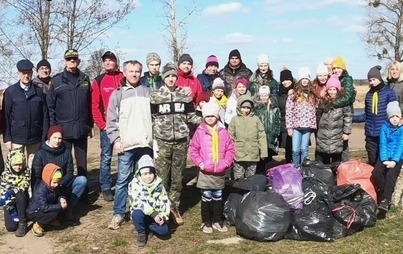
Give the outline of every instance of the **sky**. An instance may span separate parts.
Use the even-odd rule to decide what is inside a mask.
[[[362,0],[306,0],[302,1],[284,0],[247,0],[231,1],[177,0],[176,5],[178,22],[186,15],[186,10],[196,7],[197,11],[186,19],[186,24],[184,28],[187,32],[187,48],[183,53],[189,53],[194,60],[194,65],[196,74],[203,71],[207,57],[212,54],[218,57],[221,69],[228,61],[228,54],[233,49],[239,49],[243,62],[254,72],[257,67],[257,56],[262,53],[269,55],[270,66],[277,81],[283,66],[288,67],[296,76],[299,68],[307,65],[311,70],[312,77],[316,74],[316,67],[326,59],[332,57],[341,56],[345,59],[349,73],[356,79],[366,78],[368,70],[373,66],[379,64],[378,60],[367,57],[366,46],[359,36],[366,31],[364,24],[366,13]],[[147,53],[156,52],[161,56],[163,65],[171,59],[166,38],[169,34],[165,28],[166,22],[161,1],[155,0],[137,0],[137,8],[116,27],[108,31],[103,37],[107,48],[116,50],[122,60],[137,59],[144,64]]]

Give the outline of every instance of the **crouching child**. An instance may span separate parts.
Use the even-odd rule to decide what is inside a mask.
[[[131,217],[138,235],[137,238],[138,247],[144,247],[151,236],[154,234],[161,236],[169,234],[168,220],[170,211],[170,202],[168,198],[167,193],[163,185],[161,178],[156,175],[156,171],[153,160],[149,155],[143,155],[138,162],[138,169],[135,176],[129,185],[128,193],[130,202]]]

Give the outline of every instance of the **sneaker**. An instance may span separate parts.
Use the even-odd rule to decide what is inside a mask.
[[[148,234],[147,239],[148,241],[152,239],[154,235],[153,232],[150,231]]]
[[[110,202],[114,201],[114,197],[111,191],[112,190],[104,190],[106,191],[102,191],[102,193],[104,201],[109,202]]]
[[[212,229],[211,224],[207,223],[203,223],[201,227],[203,232],[207,234],[209,234],[213,233],[213,227]]]
[[[147,235],[138,235],[137,238],[137,243],[138,247],[145,247],[147,241],[146,236]]]
[[[214,223],[213,223],[212,227],[214,228],[212,229],[218,230],[220,232],[228,232],[228,228],[222,223],[224,222],[216,222]]]
[[[381,200],[381,201],[378,207],[378,210],[382,210],[383,211],[388,212],[389,208],[389,204],[390,204],[389,200],[385,199]]]
[[[118,214],[114,214],[112,219],[109,225],[108,226],[109,229],[115,230],[119,228],[123,223],[124,221],[124,217]]]
[[[44,231],[42,227],[36,222],[33,224],[32,231],[34,235],[34,236],[38,237],[42,237],[44,235]]]
[[[21,237],[25,236],[27,229],[27,223],[25,222],[19,222],[18,225],[18,227],[16,231],[15,232],[15,236],[17,237]]]
[[[184,224],[184,220],[183,220],[182,216],[181,216],[179,211],[178,208],[175,207],[171,209],[171,212],[173,216],[174,221],[179,225],[183,225]]]

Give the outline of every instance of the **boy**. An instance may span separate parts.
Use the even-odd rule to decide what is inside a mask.
[[[266,136],[263,124],[258,117],[253,115],[252,111],[254,106],[252,99],[249,95],[243,95],[239,97],[237,107],[237,116],[233,117],[229,125],[229,132],[235,144],[234,180],[236,180],[242,177],[248,177],[254,175],[256,171],[257,163],[260,159],[264,160],[268,155]]]
[[[30,183],[31,171],[26,167],[25,156],[21,149],[12,149],[7,157],[6,168],[1,176],[0,189],[0,206],[4,206],[4,218],[6,230],[10,232],[15,232],[16,237],[21,237],[25,236],[27,228],[26,209],[28,202],[28,190]]]
[[[375,185],[377,189],[378,199],[380,202],[378,208],[381,212],[388,212],[390,203],[397,179],[403,164],[403,127],[399,126],[399,122],[401,118],[401,110],[397,101],[393,101],[388,103],[386,111],[389,120],[384,122],[380,131],[379,158],[372,173],[375,181]]]
[[[170,210],[170,202],[165,189],[160,178],[156,174],[156,172],[152,158],[148,155],[144,155],[139,159],[137,173],[129,185],[128,193],[130,202],[131,212],[131,217],[138,234],[137,241],[139,247],[145,247],[147,240],[147,234],[155,233],[158,235],[165,235],[169,233],[169,229],[167,223]]]

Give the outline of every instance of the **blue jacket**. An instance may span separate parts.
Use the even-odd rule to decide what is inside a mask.
[[[160,75],[156,78],[152,77],[151,76],[149,72],[145,72],[143,76],[142,76],[140,80],[140,84],[146,86],[146,87],[150,87],[152,91],[158,90],[160,87],[164,85],[162,78]]]
[[[51,190],[42,180],[36,187],[30,200],[27,210],[27,214],[32,214],[36,212],[41,211],[45,213],[50,212],[60,212],[62,209],[61,205],[59,201],[60,193],[60,187],[55,188],[57,189]]]
[[[353,116],[353,122],[365,122],[365,135],[372,137],[379,137],[381,125],[387,120],[387,114],[386,112],[387,104],[392,101],[396,101],[396,95],[394,91],[388,86],[384,85],[378,92],[377,90],[378,96],[378,100],[377,105],[373,105],[374,97],[375,92],[373,90],[369,90],[366,95],[365,100],[365,113],[361,115],[357,115]]]
[[[43,141],[45,139],[49,124],[49,120],[48,111],[46,103],[46,98],[41,88],[31,83],[27,92],[25,92],[21,87],[19,82],[7,88],[4,93],[2,122],[3,126],[3,136],[4,142],[10,142],[23,145],[32,144]]]
[[[217,72],[216,74],[210,75],[206,74],[204,70],[202,73],[197,75],[197,79],[200,81],[202,88],[203,92],[210,92],[212,89],[213,82],[215,78],[220,77],[219,73]]]
[[[93,121],[91,111],[91,83],[88,76],[79,70],[76,77],[65,70],[64,71],[54,76],[51,81],[52,86],[47,95],[47,102],[49,110],[50,124],[53,125],[61,125],[63,129],[63,139],[77,139],[87,137],[91,128],[93,127]]]
[[[403,159],[403,126],[394,127],[388,122],[390,121],[386,121],[381,125],[379,144],[379,158],[381,162],[391,160],[397,163]]]

